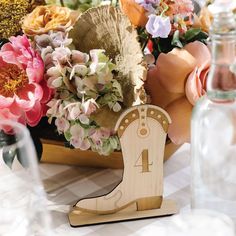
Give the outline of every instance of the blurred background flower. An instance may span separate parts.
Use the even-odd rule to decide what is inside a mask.
[[[44,0],[0,0],[0,39],[5,38],[9,38],[10,36],[14,36],[21,32],[21,21],[25,15],[26,15],[33,10],[36,6],[45,4]]]
[[[55,5],[64,6],[74,10],[79,10],[77,11],[83,12],[89,9],[89,8],[98,6],[103,5],[110,5],[117,6],[118,4],[118,0],[46,0],[46,3],[50,5]]]

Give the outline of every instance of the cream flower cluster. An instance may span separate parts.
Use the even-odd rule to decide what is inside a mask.
[[[114,78],[113,73],[115,66],[105,54],[105,50],[94,49],[88,54],[73,49],[72,40],[68,38],[67,34],[62,32],[51,32],[35,37],[36,46],[42,57],[45,63],[48,86],[54,90],[54,95],[52,100],[47,104],[49,108],[47,114],[51,123],[54,119],[59,133],[64,135],[67,141],[74,147],[83,150],[91,149],[103,155],[107,155],[114,151],[120,149],[119,140],[114,131],[107,128],[101,127],[93,120],[91,115],[96,114],[97,110],[107,106],[114,112],[120,112],[123,100],[123,96],[120,83]]]

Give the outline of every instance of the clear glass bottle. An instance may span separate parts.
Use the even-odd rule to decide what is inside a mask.
[[[236,68],[235,64],[236,38],[236,25],[234,16],[229,5],[215,7],[219,11],[214,16],[214,20],[210,32],[212,56],[211,66],[207,80],[207,93],[197,103],[193,111],[191,123],[191,194],[191,208],[200,208],[213,209],[224,213],[236,220]]]

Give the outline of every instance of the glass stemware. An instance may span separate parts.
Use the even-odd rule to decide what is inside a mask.
[[[6,120],[1,120],[0,123],[0,235],[9,236],[35,236],[33,235],[42,236],[47,236],[51,235],[50,230],[50,216],[46,208],[46,196],[41,182],[39,176],[38,166],[35,149],[28,129],[24,126],[18,123]]]

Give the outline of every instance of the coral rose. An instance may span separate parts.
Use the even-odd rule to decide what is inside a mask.
[[[188,44],[182,49],[174,49],[170,52],[166,54],[162,53],[158,58],[155,67],[149,70],[148,74],[148,78],[146,82],[146,90],[150,95],[152,100],[152,104],[160,106],[166,110],[171,115],[172,123],[170,126],[168,135],[175,144],[181,144],[190,140],[190,124],[192,109],[198,99],[205,94],[206,88],[206,80],[210,64],[211,55],[209,50],[206,45],[198,41]]]
[[[45,115],[46,109],[46,104],[50,97],[50,91],[44,78],[44,65],[42,60],[38,53],[32,48],[29,41],[25,35],[21,36],[10,38],[10,42],[2,46],[0,53],[0,117],[17,121],[23,124],[27,124],[34,127],[40,120],[43,115]]]
[[[39,6],[35,8],[32,12],[25,17],[23,21],[22,28],[24,33],[29,36],[40,35],[46,33],[47,33],[51,30],[58,31],[67,31],[71,29],[71,28],[75,23],[79,15],[79,13],[75,11],[71,11],[69,8],[51,5],[47,5],[49,6]]]

